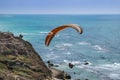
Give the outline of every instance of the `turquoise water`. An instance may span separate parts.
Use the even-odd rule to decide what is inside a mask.
[[[36,50],[41,56],[44,61],[50,60],[54,63],[60,65],[58,68],[67,72],[71,75],[73,80],[79,78],[83,80],[87,78],[91,80],[120,80],[120,30],[120,15],[8,15],[10,14],[2,15],[1,13],[0,18],[0,31],[2,31],[13,32],[17,37],[20,33],[24,35],[24,39],[32,43],[32,44]],[[71,29],[67,29],[61,32],[55,36],[51,43],[49,47],[44,46],[44,41],[46,36],[49,31],[58,26],[65,24],[70,24],[68,23],[72,23],[76,24],[81,25],[84,31],[82,35],[78,34],[75,30]],[[74,68],[70,69],[67,64],[70,62],[72,62],[75,66]],[[85,61],[89,61],[89,65],[84,65]]]

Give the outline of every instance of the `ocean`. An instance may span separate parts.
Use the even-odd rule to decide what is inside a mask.
[[[63,70],[70,74],[72,78],[72,80],[78,79],[83,80],[87,79],[92,80],[120,80],[120,30],[120,15],[51,15],[41,15],[31,15],[5,14],[1,14],[0,17],[0,31],[3,32],[10,32],[14,33],[15,36],[19,36],[19,34],[22,34],[24,39],[30,42],[45,62],[49,60],[53,63],[58,65],[60,66],[55,68],[62,70]],[[81,34],[77,33],[74,29],[70,28],[64,30],[60,32],[55,36],[51,42],[50,46],[46,47],[44,43],[47,35],[50,31],[58,26],[60,26],[66,24],[71,24],[71,23],[80,25],[83,29],[83,34]],[[68,67],[68,63],[71,63],[75,65],[72,69]],[[86,66],[85,63],[88,62]]]

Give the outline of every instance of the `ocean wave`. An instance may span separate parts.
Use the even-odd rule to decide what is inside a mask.
[[[55,45],[55,49],[56,48],[59,50],[64,50],[67,49],[63,46],[59,45]]]
[[[50,52],[52,53],[46,55],[47,59],[50,60],[56,59],[60,57],[60,56],[54,54],[54,52]]]
[[[70,55],[73,53],[70,52],[68,52],[64,54]]]
[[[108,64],[97,66],[95,67],[97,68],[109,70],[113,71],[111,70],[118,70],[119,69],[120,71],[120,63],[114,63],[112,64]]]
[[[105,79],[106,80],[112,80],[110,79],[115,80],[117,80],[115,79],[120,80],[120,63],[114,63],[112,64],[108,64],[94,65],[86,65],[88,66],[84,65],[78,65],[75,67],[79,68],[84,69],[90,72],[100,75],[103,79],[104,80]],[[108,79],[106,79],[106,78],[107,78]]]
[[[55,47],[56,48],[59,50],[65,50],[69,47],[73,46],[73,44],[69,43],[63,43],[59,44],[56,44]]]
[[[86,61],[85,62],[76,61],[64,60],[63,61],[63,62],[69,64],[67,63],[71,63],[77,66],[78,68],[79,65],[82,66],[80,65],[85,66],[85,63],[87,62],[89,66],[90,65],[93,63]]]
[[[25,35],[29,36],[27,35],[46,35],[50,32],[44,31],[40,31],[42,32],[27,32],[15,33],[15,35],[19,35],[20,34]],[[59,37],[59,35],[55,35],[55,37]]]
[[[116,70],[120,70],[120,63],[112,63],[114,64],[110,64],[98,65],[89,65],[91,66],[78,65],[77,68],[88,68],[96,70],[102,70],[100,69],[104,70],[108,70],[111,71]]]
[[[62,47],[64,46],[65,47],[70,47],[74,44],[68,43],[60,43],[62,44],[57,44],[56,47],[59,47],[57,48]]]
[[[43,34],[45,34],[46,35],[51,33],[48,31],[42,31],[38,33]],[[57,34],[56,33],[55,37],[59,37],[61,35]]]
[[[47,32],[43,32],[39,33],[35,32],[36,33],[32,32],[34,33],[25,32],[21,32],[23,33],[15,33],[15,35],[19,35],[20,34],[28,36],[39,35],[47,34]]]
[[[80,42],[77,44],[82,45],[91,45],[91,43],[85,42]]]
[[[120,74],[113,73],[109,73],[109,75],[108,75],[111,79],[115,79],[120,80]]]
[[[46,31],[42,31],[38,33],[42,34],[48,34],[50,32]]]
[[[103,75],[104,74],[108,77],[113,80],[117,80],[115,79],[120,80],[120,63],[114,63],[112,64],[108,64],[97,66],[94,68],[100,71],[101,70],[106,71],[106,74],[104,71]],[[108,73],[107,74],[107,72],[108,72]]]
[[[68,43],[63,43],[62,45],[68,47],[70,47],[74,44]]]
[[[16,35],[22,34],[23,35],[28,35],[26,36],[31,35],[40,35],[36,33],[13,33]]]
[[[103,48],[99,45],[93,45],[92,47],[96,50],[102,52],[106,51],[107,50]]]
[[[63,60],[63,62],[69,64],[67,63],[71,63],[75,65],[75,64],[78,65],[76,64],[81,64],[81,62],[79,61],[73,61],[67,60]]]
[[[105,52],[107,50],[105,49],[99,45],[95,44],[97,45],[92,45],[91,43],[87,42],[83,42],[85,41],[81,42],[78,42],[79,45],[82,45],[91,47],[99,52]]]
[[[23,35],[38,35],[40,34],[34,33],[20,33]]]

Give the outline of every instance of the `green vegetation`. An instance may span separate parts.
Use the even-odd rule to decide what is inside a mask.
[[[7,69],[6,65],[1,63],[0,64],[0,70]]]
[[[9,49],[5,50],[1,53],[4,55],[12,55],[10,54],[15,55],[16,55],[15,51],[12,49]]]
[[[14,68],[13,71],[14,74],[26,77],[32,77],[29,75],[33,72],[31,70],[22,68]]]

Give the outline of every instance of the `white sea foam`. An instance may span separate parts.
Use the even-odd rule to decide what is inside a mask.
[[[68,60],[63,60],[63,62],[67,63],[67,64],[71,62]]]
[[[50,32],[46,31],[42,31],[38,33],[42,34],[48,34]]]
[[[42,31],[38,33],[42,34],[51,35],[53,33],[51,32],[46,31]],[[57,34],[56,33],[55,37],[59,37],[61,35]]]
[[[90,43],[86,42],[80,42],[77,44],[82,45],[92,45]]]
[[[114,63],[112,64],[107,64],[99,66],[97,66],[97,69],[101,70],[102,68],[105,72],[106,69],[109,73],[110,74],[106,74],[110,79],[117,80],[115,79],[120,80],[120,63]],[[105,73],[104,72],[104,74],[105,74]]]
[[[51,59],[55,59],[59,58],[59,56],[54,54],[54,52],[50,52],[52,53],[46,55],[47,58],[51,60]]]
[[[108,51],[104,48],[103,48],[99,45],[93,45],[92,47],[99,52],[103,52]]]
[[[120,80],[120,74],[112,73],[111,72],[108,76],[112,79],[115,79]]]
[[[15,33],[17,34],[30,35],[42,35],[50,33],[46,31],[42,31],[40,32],[31,32],[33,33],[27,32],[19,33]]]
[[[80,64],[80,62],[78,61],[74,61],[64,60],[62,61],[68,64],[69,63],[76,64]]]
[[[51,48],[48,50],[53,51],[53,49]]]
[[[28,32],[24,32],[22,33],[15,33],[15,35],[19,35],[20,34],[29,36],[40,35],[42,34],[38,33],[28,33],[30,32],[26,33]]]
[[[88,66],[85,67],[84,65],[78,65],[77,68],[89,68],[95,70],[102,70],[100,69],[105,70],[114,71],[112,70],[116,71],[114,70],[120,70],[120,63],[113,63],[115,64],[110,64],[98,65],[94,66],[96,65],[92,66],[94,65],[90,66],[92,65]]]
[[[120,69],[120,63],[114,63],[112,64],[108,64],[97,66],[95,67],[108,70],[116,70]]]
[[[67,60],[63,60],[63,62],[68,64],[69,63],[73,63],[71,64],[78,65],[82,63],[83,62],[77,61],[73,61]]]
[[[70,47],[74,44],[68,43],[63,43],[62,45],[68,47]]]
[[[66,64],[71,63],[77,66],[78,67],[82,67],[86,66],[85,63],[87,62],[75,61],[65,60],[62,62],[68,63]],[[91,65],[92,63],[87,61],[88,65]]]
[[[60,45],[55,45],[55,49],[56,48],[60,50],[65,50],[66,48],[64,46]]]
[[[90,72],[92,72],[96,74],[100,74],[100,76],[108,77],[110,79],[117,80],[115,79],[120,80],[120,63],[112,63],[114,64],[110,64],[98,65],[86,65],[88,66],[84,65],[80,65],[82,64],[75,66],[78,68],[84,69]]]
[[[37,35],[34,33],[20,33],[23,35]]]
[[[101,46],[96,44],[97,45],[92,45],[92,44],[88,42],[82,41],[83,42],[78,42],[79,45],[85,46],[89,46],[98,51],[99,52],[103,52],[108,51],[102,47]]]
[[[97,50],[101,50],[99,51],[104,50],[100,45],[95,45],[93,47]]]
[[[80,64],[82,63],[79,61],[72,61],[71,63],[75,65]]]
[[[70,52],[65,53],[68,55],[69,55],[73,54]]]
[[[56,46],[54,47],[60,50],[66,50],[67,48],[72,46],[74,44],[68,43],[64,43],[60,44],[54,45]]]

